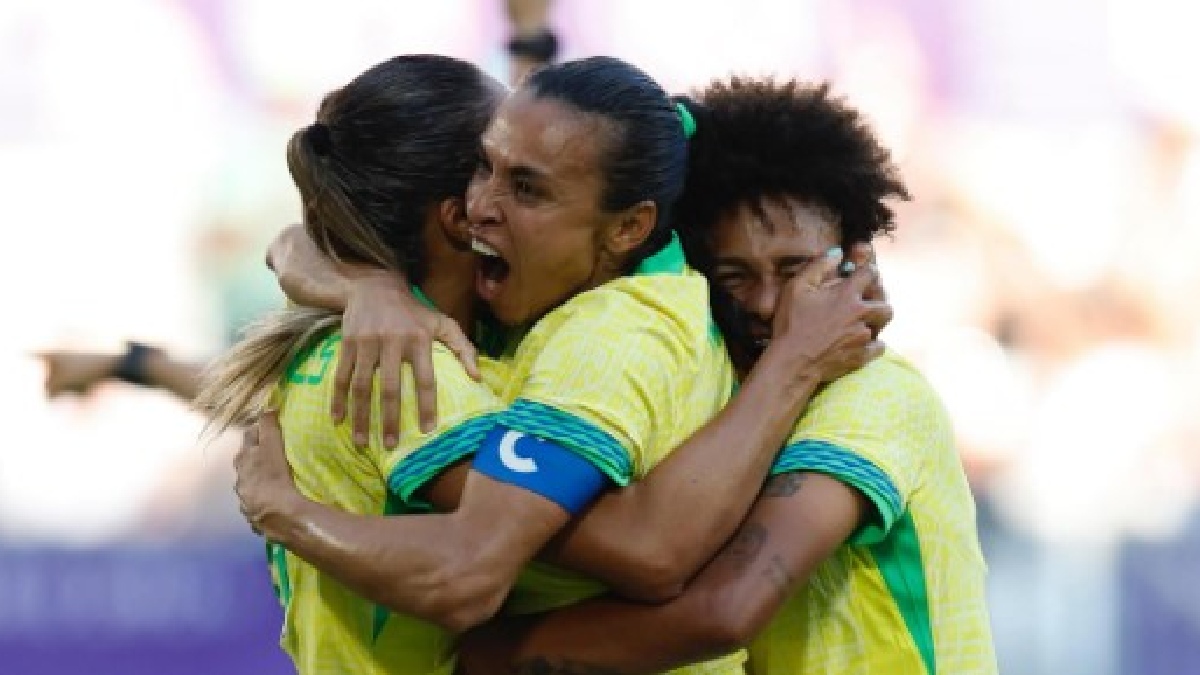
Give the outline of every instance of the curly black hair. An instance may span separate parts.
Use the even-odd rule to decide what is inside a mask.
[[[860,113],[832,94],[828,84],[807,84],[794,80],[733,78],[727,81],[715,81],[694,98],[679,97],[696,119],[697,131],[690,141],[688,169],[684,192],[675,208],[675,223],[691,264],[707,275],[713,272],[712,242],[716,224],[743,205],[760,213],[763,200],[793,198],[829,212],[839,222],[843,249],[894,231],[894,214],[886,201],[910,197],[888,150],[882,146]],[[737,320],[735,306],[714,286],[714,310],[727,338],[736,339],[743,322]]]

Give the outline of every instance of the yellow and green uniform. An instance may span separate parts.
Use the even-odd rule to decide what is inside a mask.
[[[949,417],[928,382],[905,360],[890,352],[863,368],[836,381],[815,396],[771,470],[773,474],[801,471],[827,474],[862,492],[873,505],[877,517],[864,525],[818,569],[803,589],[789,599],[751,646],[749,663],[758,675],[943,675],[992,674],[997,672],[985,596],[986,567],[977,538],[974,503],[956,450]]]
[[[369,447],[359,449],[352,441],[349,423],[334,425],[330,417],[334,377],[342,335],[335,331],[297,356],[275,396],[288,457],[298,488],[307,498],[357,514],[376,515],[402,513],[421,509],[412,497],[419,488],[451,464],[474,453],[502,404],[488,387],[469,378],[453,353],[436,343],[432,359],[437,378],[438,427],[430,434],[422,434],[417,423],[416,400],[411,373],[406,366],[402,378],[400,439],[394,450],[382,444],[378,395],[373,404]],[[286,612],[281,644],[292,658],[300,675],[417,675],[453,672],[452,637],[437,626],[404,615],[392,614],[359,596],[280,546],[269,545],[274,579]],[[496,381],[499,364],[482,357],[479,362],[487,381]]]
[[[497,417],[497,422],[513,430],[554,442],[587,458],[620,487],[640,478],[712,418],[727,403],[734,385],[734,373],[721,338],[711,320],[708,305],[708,286],[704,277],[686,266],[677,240],[641,264],[635,272],[578,295],[544,316],[521,341],[510,363],[511,377],[502,397],[511,405]],[[523,573],[510,598],[506,611],[523,615],[567,605],[603,592],[602,584],[535,561]],[[672,671],[678,673],[742,673],[743,653],[721,660]]]

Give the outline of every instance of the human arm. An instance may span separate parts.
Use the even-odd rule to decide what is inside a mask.
[[[511,32],[508,49],[511,60],[509,82],[513,86],[519,85],[533,69],[553,62],[558,50],[558,41],[549,24],[550,0],[506,0],[506,6]]]
[[[122,380],[148,387],[161,388],[186,401],[195,398],[205,363],[178,359],[159,349],[131,344],[126,354],[110,354],[79,352],[50,351],[37,354],[46,366],[46,392],[48,397],[53,398],[65,393],[86,394],[93,386],[106,381]],[[137,372],[124,372],[132,368]]]
[[[858,518],[842,534],[841,541],[857,546],[883,545],[907,510],[931,456],[953,454],[953,438],[944,410],[926,381],[898,356],[888,355],[837,381],[816,396],[773,466],[772,474],[803,476],[803,489],[792,490],[778,477],[769,482],[740,533],[679,598],[656,614],[643,607],[600,600],[598,615],[553,614],[532,628],[546,646],[522,652],[531,656],[556,645],[574,645],[570,651],[544,652],[540,656],[625,664],[617,658],[645,659],[644,663],[660,664],[662,659],[690,658],[743,643],[759,632],[787,591],[773,602],[762,590],[731,583],[724,591],[704,584],[722,579],[715,566],[728,561],[736,543],[753,543],[753,523],[761,523],[764,542],[792,547],[822,528],[813,528],[837,512],[828,510],[842,501],[836,494],[853,494],[861,507]],[[823,557],[802,557],[820,547],[782,549],[784,564],[805,563],[807,568],[785,566],[798,588]],[[496,624],[466,644],[498,651],[494,633],[507,634],[507,643],[523,645],[521,626]],[[605,627],[611,654],[584,650],[588,636],[600,634]],[[763,567],[775,561],[766,543],[746,575],[770,573]],[[563,628],[552,627],[560,616],[572,617]],[[758,519],[761,514],[778,513],[778,521]],[[648,625],[661,620],[662,632]],[[776,521],[781,527],[782,541],[776,535]],[[507,664],[499,651],[490,652]]]
[[[607,598],[592,600],[531,619],[499,620],[468,634],[460,643],[460,669],[468,675],[492,673],[559,673],[600,672],[618,674],[653,673],[715,657],[746,645],[769,621],[781,604],[810,578],[813,573],[872,512],[864,494],[825,474],[787,473],[772,478],[763,489],[743,526],[677,599],[657,607]]]
[[[882,344],[873,338],[874,326],[886,322],[892,311],[886,303],[868,299],[877,286],[877,272],[864,266],[846,280],[827,283],[841,259],[830,257],[791,280],[777,313],[775,338],[731,402],[714,418],[642,479],[622,489],[608,492],[553,540],[540,557],[600,579],[620,595],[644,601],[663,601],[675,596],[743,520],[775,456],[817,387],[861,366],[882,353]]]
[[[497,610],[520,569],[568,519],[568,513],[553,502],[527,490],[472,472],[466,478],[460,506],[454,513],[389,517],[351,514],[304,498],[295,487],[285,455],[277,416],[268,413],[257,425],[255,437],[248,438],[235,460],[238,477],[236,486],[244,515],[259,533],[321,569],[364,597],[399,612],[411,614],[457,632],[482,622]]]
[[[780,335],[772,352],[784,360],[767,362],[732,410],[733,422],[718,424],[681,451],[693,457],[687,461],[671,461],[652,472],[648,490],[638,486],[605,495],[605,505],[591,510],[558,548],[557,559],[601,578],[631,597],[662,600],[674,593],[718,547],[741,519],[772,459],[798,414],[775,400],[784,384],[795,389],[788,395],[805,400],[819,381],[862,363],[876,350],[865,325],[876,312],[891,313],[889,308],[862,302],[860,295],[873,278],[865,269],[856,278],[830,286],[804,286],[810,279],[798,277],[793,305],[781,312]],[[454,511],[468,468],[462,465],[444,471],[430,482],[421,496],[443,510]],[[386,523],[351,519],[336,522],[350,536],[362,536],[368,540],[386,538]],[[255,487],[254,474],[239,465],[240,492],[244,499],[270,501],[276,498]],[[746,443],[746,432],[762,436],[757,457],[745,457],[728,449]],[[387,574],[387,557],[364,555],[354,561],[343,557],[341,565],[380,567]],[[798,382],[788,383],[779,375],[795,372]],[[376,534],[357,535],[354,531],[375,529]],[[813,284],[823,276],[821,268],[812,275]],[[769,419],[764,410],[784,410]],[[268,451],[282,456],[282,444]]]
[[[335,375],[335,392],[330,410],[336,423],[341,421],[351,409],[355,442],[365,446],[368,434],[372,377],[378,369],[380,376],[384,441],[391,448],[399,437],[400,381],[401,363],[409,363],[413,367],[420,428],[427,432],[437,424],[436,387],[432,364],[433,341],[442,342],[454,352],[472,377],[479,378],[474,345],[454,320],[416,299],[403,272],[338,262],[325,255],[301,225],[291,225],[279,233],[268,248],[267,263],[287,297],[298,304],[344,312],[342,354]]]

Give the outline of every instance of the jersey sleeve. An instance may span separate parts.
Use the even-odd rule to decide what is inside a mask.
[[[772,474],[801,471],[827,474],[862,492],[874,506],[877,516],[852,536],[851,543],[870,544],[882,540],[905,511],[910,497],[918,486],[930,452],[936,445],[945,442],[945,413],[932,390],[920,375],[906,364],[886,356],[830,384],[815,397],[800,420],[771,470]]]
[[[661,311],[636,298],[621,292],[595,293],[575,300],[583,303],[574,316],[555,331],[542,348],[510,407],[499,416],[498,422],[511,430],[545,439],[583,456],[619,485],[627,485],[651,443],[656,425],[669,424],[671,381],[684,377],[687,361],[684,330]]]
[[[495,415],[502,407],[499,399],[488,387],[468,377],[454,353],[439,343],[434,344],[433,358],[437,395],[437,425],[433,431],[424,434],[418,425],[417,399],[411,370],[406,364],[402,370],[400,400],[400,434],[396,448],[386,448],[382,441],[382,420],[377,380],[373,397],[369,446],[378,463],[381,474],[386,477],[390,493],[399,498],[408,507],[425,509],[429,506],[415,499],[414,494],[430,480],[451,465],[474,454],[493,425]],[[350,434],[350,425],[344,424],[339,427],[343,434]]]

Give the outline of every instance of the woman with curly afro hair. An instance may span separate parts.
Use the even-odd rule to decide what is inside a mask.
[[[483,652],[507,641],[503,660],[534,672],[653,672],[748,646],[750,671],[760,675],[997,673],[985,596],[985,565],[975,529],[975,510],[945,409],[921,373],[890,350],[866,367],[824,387],[799,419],[741,529],[673,601],[656,607],[603,599],[564,609],[523,625],[498,627],[463,646]],[[752,365],[772,336],[776,305],[791,280],[839,246],[849,250],[895,229],[890,200],[909,198],[895,165],[860,114],[822,84],[738,78],[714,83],[693,100],[683,99],[695,122],[685,192],[677,207],[677,226],[691,262],[712,281],[714,308],[742,372]]]

